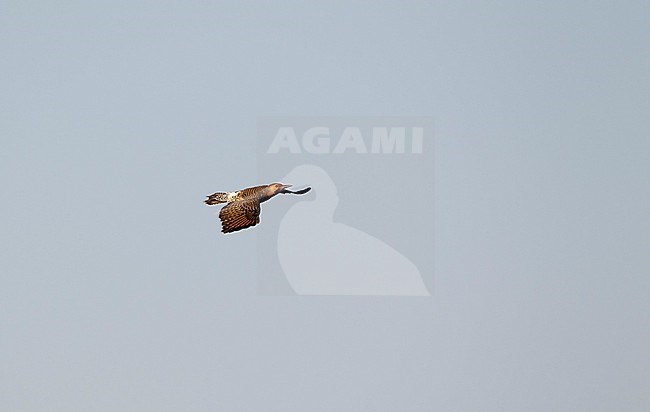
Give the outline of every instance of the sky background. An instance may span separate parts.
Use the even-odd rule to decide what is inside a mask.
[[[298,2],[68,2],[2,1],[0,11],[0,411],[48,410],[407,411],[644,411],[650,406],[650,303],[650,140],[649,9],[648,2],[336,2],[303,4]],[[201,203],[203,196],[216,190],[249,186],[256,178],[256,120],[261,116],[309,116],[432,116],[435,121],[435,290],[432,298],[268,297],[256,295],[255,230],[230,237],[220,236],[214,214]]]

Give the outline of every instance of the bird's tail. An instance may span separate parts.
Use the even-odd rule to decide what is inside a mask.
[[[212,194],[208,196],[204,203],[208,205],[214,205],[223,203],[227,203],[227,200],[228,194],[223,192],[218,192]]]

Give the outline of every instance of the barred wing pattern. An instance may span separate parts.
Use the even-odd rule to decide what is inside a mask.
[[[240,190],[237,195],[236,200],[244,200],[253,198],[257,198],[260,192],[264,189],[268,187],[268,185],[261,185]]]
[[[219,214],[222,224],[222,233],[228,233],[233,232],[257,225],[260,221],[260,205],[259,200],[254,198],[236,201],[228,204],[222,208]]]

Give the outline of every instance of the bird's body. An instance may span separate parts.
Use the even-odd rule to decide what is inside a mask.
[[[217,192],[212,194],[203,202],[209,205],[227,203],[221,210],[219,214],[222,224],[222,233],[229,233],[237,231],[257,225],[260,221],[259,215],[261,211],[260,204],[281,193],[296,194],[303,194],[308,192],[312,188],[308,188],[294,192],[287,189],[292,186],[279,183],[271,183],[273,184],[257,186],[231,192]]]

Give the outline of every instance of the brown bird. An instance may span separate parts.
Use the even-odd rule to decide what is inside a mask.
[[[259,215],[261,211],[260,204],[270,199],[278,194],[296,194],[301,195],[311,191],[310,187],[296,191],[291,191],[287,189],[293,185],[287,185],[280,183],[272,183],[272,184],[253,187],[231,192],[217,192],[208,196],[204,203],[211,205],[226,203],[219,213],[219,217],[222,223],[222,233],[229,233],[237,231],[257,225],[260,221]]]

